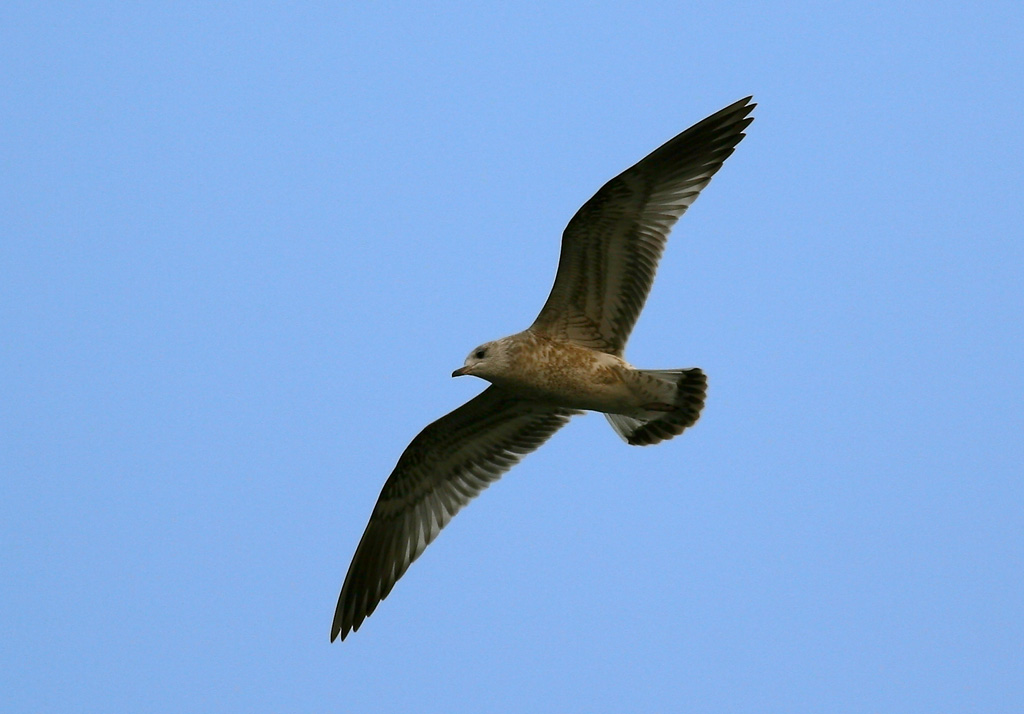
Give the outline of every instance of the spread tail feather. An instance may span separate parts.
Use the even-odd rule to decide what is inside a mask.
[[[706,375],[698,368],[679,370],[643,370],[645,373],[676,381],[677,388],[676,397],[672,404],[672,410],[653,419],[643,419],[617,414],[605,414],[606,418],[618,435],[631,445],[651,445],[674,437],[696,422],[704,405],[707,382]]]

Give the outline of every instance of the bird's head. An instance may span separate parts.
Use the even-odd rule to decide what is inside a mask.
[[[452,377],[471,375],[490,380],[493,377],[500,376],[508,360],[507,346],[504,340],[497,340],[480,345],[472,350],[466,358],[463,366],[452,373]]]

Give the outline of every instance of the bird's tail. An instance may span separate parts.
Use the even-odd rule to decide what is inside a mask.
[[[616,414],[605,415],[614,430],[630,445],[649,445],[673,438],[696,422],[704,405],[707,383],[706,375],[698,368],[675,370],[641,370],[646,374],[675,382],[677,388],[675,397],[671,404],[660,405],[664,408],[664,413],[651,419],[645,419]]]

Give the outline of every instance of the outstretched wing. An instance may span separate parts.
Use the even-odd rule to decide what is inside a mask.
[[[749,97],[734,103],[691,127],[603,186],[573,217],[564,231],[558,268],[552,292],[531,329],[536,332],[614,354],[621,354],[649,293],[670,230],[745,135],[743,131],[754,119],[748,116],[755,106]]]
[[[342,588],[331,631],[332,642],[340,634],[343,641],[351,629],[356,631],[412,563],[461,508],[530,452],[538,448],[578,411],[556,408],[517,398],[492,385],[478,396],[425,428],[408,446],[384,486],[351,563]]]

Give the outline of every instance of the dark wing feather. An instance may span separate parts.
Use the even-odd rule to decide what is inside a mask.
[[[530,452],[538,448],[575,414],[575,410],[554,408],[517,398],[492,385],[478,396],[425,428],[408,446],[384,486],[351,563],[342,588],[331,631],[331,640],[357,630],[427,545],[462,507]]]
[[[670,230],[745,135],[743,131],[754,119],[748,115],[754,107],[748,96],[691,127],[603,186],[573,217],[564,232],[558,269],[550,296],[531,328],[534,332],[620,355],[649,293]]]

